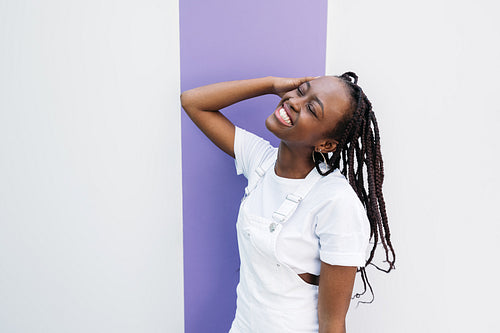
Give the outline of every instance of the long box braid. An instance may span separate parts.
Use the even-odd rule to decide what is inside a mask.
[[[341,78],[351,95],[351,108],[343,117],[337,126],[331,131],[330,136],[339,142],[335,151],[329,156],[324,157],[315,152],[314,161],[317,171],[322,175],[327,175],[337,168],[342,164],[341,173],[345,176],[363,204],[371,227],[370,238],[374,243],[364,268],[358,268],[357,272],[361,273],[364,289],[362,293],[356,293],[353,298],[358,298],[367,292],[367,284],[373,297],[369,302],[360,301],[357,303],[372,303],[374,299],[373,290],[368,280],[365,268],[370,264],[382,271],[388,273],[395,268],[395,253],[390,238],[390,233],[382,189],[382,185],[384,176],[383,161],[380,148],[380,137],[376,118],[372,109],[372,105],[363,91],[357,84],[358,76],[352,72],[346,72],[336,78]],[[385,251],[385,260],[390,266],[386,269],[381,268],[371,262],[380,239]],[[319,165],[324,159],[327,163],[329,168],[324,172]],[[365,165],[368,181],[366,190],[363,170]]]

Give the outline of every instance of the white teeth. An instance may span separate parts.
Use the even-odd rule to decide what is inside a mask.
[[[287,124],[292,125],[291,121],[283,107],[279,111],[279,113],[281,117]]]

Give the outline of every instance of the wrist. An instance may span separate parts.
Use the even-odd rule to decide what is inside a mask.
[[[261,78],[265,87],[265,93],[268,94],[277,94],[276,90],[275,81],[276,81],[274,76],[266,76]]]

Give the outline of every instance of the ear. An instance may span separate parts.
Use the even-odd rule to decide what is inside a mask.
[[[336,140],[332,139],[326,139],[318,144],[314,147],[314,151],[318,152],[327,153],[335,151],[337,147],[338,142]]]

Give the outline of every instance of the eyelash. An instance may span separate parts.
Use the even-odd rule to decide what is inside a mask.
[[[307,107],[310,112],[316,117],[317,117],[315,112],[314,111],[314,110],[311,106],[310,108],[310,104],[308,104]],[[300,87],[298,87],[297,90],[299,94],[299,95],[303,96],[303,94],[301,90],[300,91]]]

